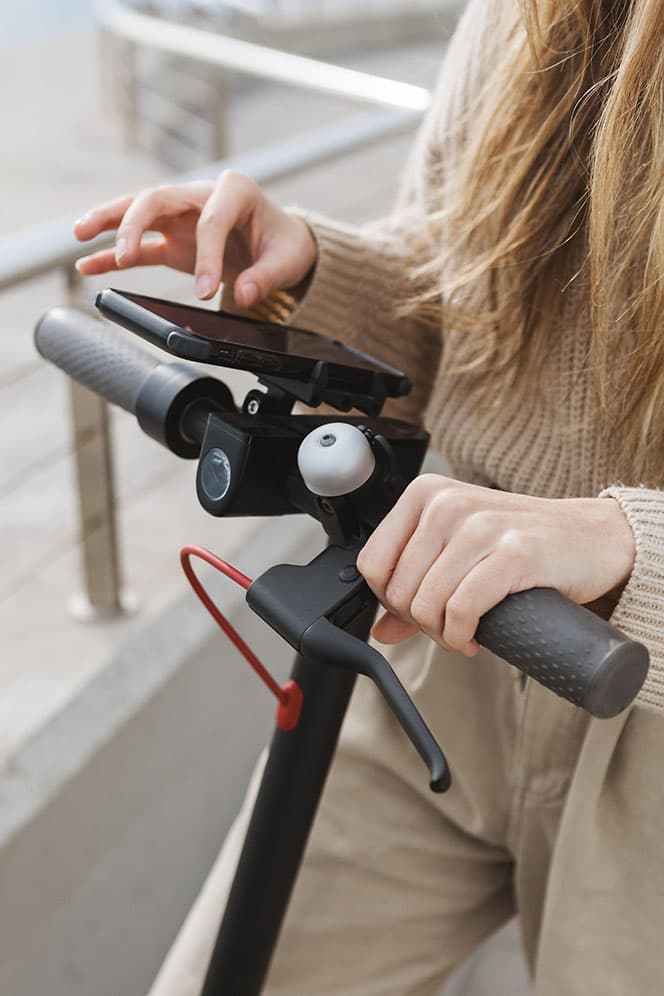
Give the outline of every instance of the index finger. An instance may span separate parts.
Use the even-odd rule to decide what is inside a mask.
[[[106,231],[110,231],[117,228],[133,199],[133,195],[124,195],[113,200],[102,204],[90,210],[75,222],[74,229],[74,234],[79,241],[87,241]]]
[[[387,586],[405,548],[416,530],[422,513],[423,501],[421,494],[417,489],[409,488],[401,496],[394,507],[381,522],[372,534],[357,558],[357,567],[378,599],[384,604]]]
[[[219,178],[212,193],[202,210],[197,227],[197,249],[195,269],[197,292],[200,298],[210,298],[217,290],[222,278],[223,262],[228,236],[234,227],[244,225],[249,219],[256,205],[260,190],[250,179],[232,171],[226,171]]]

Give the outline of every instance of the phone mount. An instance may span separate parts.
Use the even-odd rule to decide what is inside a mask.
[[[345,413],[354,409],[378,416],[387,397],[400,397],[410,392],[412,384],[402,372],[354,348],[318,333],[260,321],[244,316],[221,311],[215,313],[216,325],[227,325],[225,337],[219,338],[215,333],[206,338],[205,332],[212,316],[210,310],[183,306],[161,299],[106,288],[97,294],[95,304],[101,314],[145,340],[179,358],[252,372],[266,388],[265,392],[253,390],[243,406],[251,415],[262,411],[281,414],[289,413],[296,400],[314,408],[323,403]],[[291,333],[296,339],[291,348],[289,337]]]
[[[289,414],[295,403],[300,402],[313,409],[324,404],[344,413],[355,409],[374,416],[379,415],[387,398],[387,393],[384,379],[378,374],[371,374],[369,390],[364,391],[353,387],[330,384],[329,365],[320,360],[315,365],[309,377],[302,381],[275,376],[259,376],[258,381],[266,387],[265,393],[254,388],[248,392],[242,407],[252,415],[260,413]],[[408,394],[412,386],[405,377],[402,382],[402,395]]]

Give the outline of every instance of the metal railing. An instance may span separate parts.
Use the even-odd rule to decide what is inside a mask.
[[[104,4],[101,13],[104,29],[120,32],[128,40],[182,54],[234,70],[383,106],[259,150],[232,157],[177,177],[176,182],[213,177],[226,168],[240,169],[262,184],[281,179],[363,147],[413,129],[430,100],[428,90],[334,66],[198,30],[173,26],[114,4]],[[113,464],[107,405],[75,382],[70,382],[73,438],[76,462],[85,591],[78,600],[80,617],[112,616],[122,611],[121,576],[112,470]],[[74,265],[82,250],[72,233],[74,218],[65,218],[37,226],[0,241],[0,291],[57,270],[64,273],[70,303],[81,305],[81,282]],[[112,244],[113,236],[109,233],[92,242],[90,251]]]
[[[430,93],[425,88],[332,64],[186,25],[171,23],[161,18],[141,13],[115,1],[99,4],[98,14],[102,28],[110,34],[135,45],[192,59],[197,62],[256,77],[372,104],[423,112],[430,102]]]

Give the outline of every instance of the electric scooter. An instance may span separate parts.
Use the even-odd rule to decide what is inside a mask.
[[[444,753],[387,660],[367,642],[378,602],[355,566],[357,555],[368,537],[419,472],[430,440],[420,427],[380,415],[386,397],[377,380],[375,393],[332,380],[324,362],[314,364],[304,379],[259,373],[260,387],[251,390],[239,407],[224,382],[183,361],[163,362],[90,314],[64,307],[48,311],[35,330],[36,347],[42,355],[99,396],[135,415],[142,430],[180,457],[198,460],[196,491],[201,506],[213,516],[308,514],[320,523],[328,544],[308,565],[275,565],[252,582],[240,575],[248,605],[296,650],[290,681],[274,690],[279,699],[275,730],[247,835],[201,996],[260,996],[358,673],[374,681],[425,764],[432,792],[446,792],[452,780]],[[482,617],[476,636],[479,643],[547,688],[597,717],[614,717],[635,699],[648,671],[648,651],[593,613],[549,589],[536,589],[511,595]],[[336,407],[342,414],[293,414],[295,401]],[[190,557],[199,551],[188,547],[182,555],[191,580]],[[366,414],[347,415],[352,408]]]

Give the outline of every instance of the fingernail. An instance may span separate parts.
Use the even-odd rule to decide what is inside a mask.
[[[117,242],[115,251],[116,259],[119,261],[128,254],[129,247],[128,244],[128,240],[125,238],[120,238]]]
[[[247,283],[242,286],[242,295],[245,307],[249,307],[258,299],[258,288],[252,281]]]
[[[199,298],[204,298],[208,297],[211,291],[211,283],[210,278],[206,275],[200,275],[196,282],[196,293]]]

